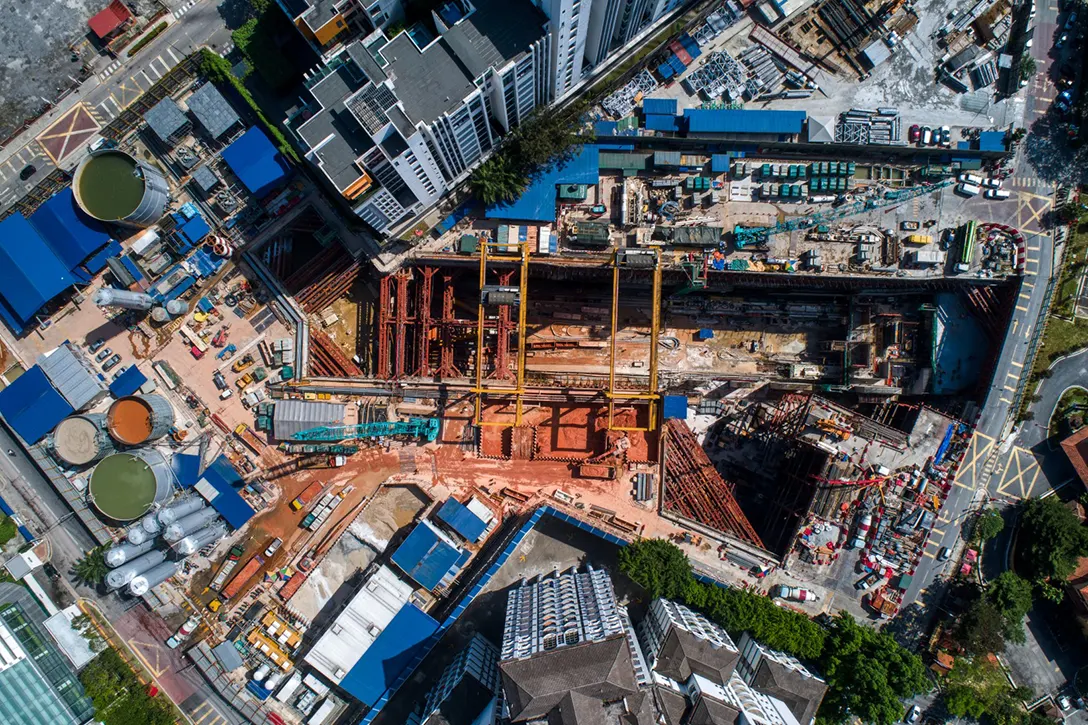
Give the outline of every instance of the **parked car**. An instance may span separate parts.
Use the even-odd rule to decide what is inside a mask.
[[[1076,12],[1072,12],[1068,17],[1063,27],[1067,31],[1072,30],[1076,23],[1078,16]]]
[[[105,343],[104,338],[99,338],[94,341],[88,345],[88,348],[91,353],[97,352]]]
[[[1054,107],[1058,112],[1063,114],[1068,112],[1072,109],[1073,98],[1071,90],[1067,89],[1060,93],[1054,102]]]
[[[100,362],[106,359],[112,354],[112,350],[108,347],[106,347],[99,352],[96,356],[96,361]]]
[[[941,133],[940,143],[942,146],[949,147],[951,144],[951,132],[950,127],[946,125],[940,128],[940,135]]]
[[[111,380],[115,380],[123,374],[130,367],[127,365],[123,365],[114,372],[111,377]]]
[[[932,141],[932,129],[925,125],[922,129],[922,136],[921,143],[926,146],[931,145]]]
[[[36,165],[30,164],[22,169],[19,174],[19,179],[22,181],[26,181],[30,179],[37,171]]]
[[[913,143],[917,143],[921,135],[921,127],[917,124],[913,124],[909,129],[909,142]]]
[[[282,540],[277,537],[269,544],[264,553],[265,557],[272,557],[278,550],[282,544]]]
[[[1058,39],[1055,43],[1054,47],[1059,49],[1065,44],[1068,39],[1068,33],[1063,33]]]
[[[915,704],[908,711],[906,717],[905,715],[904,721],[908,723],[914,723],[918,721],[921,715],[921,709],[919,705]]]
[[[213,382],[218,390],[225,390],[228,388],[228,384],[225,379],[222,373],[217,371],[213,376]]]
[[[1061,695],[1057,700],[1058,704],[1062,711],[1068,711],[1071,707],[1072,704],[1069,697],[1065,695]]]
[[[950,548],[946,546],[941,548],[938,554],[937,559],[939,561],[945,561],[949,559],[950,555]]]
[[[102,371],[107,372],[118,365],[121,360],[121,356],[118,354],[116,354],[108,360],[102,365]]]

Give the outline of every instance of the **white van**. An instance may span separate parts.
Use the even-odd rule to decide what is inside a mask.
[[[983,186],[993,189],[997,189],[1001,188],[1002,184],[1002,180],[997,178],[988,178],[983,181]]]
[[[984,183],[981,177],[968,173],[959,174],[958,180],[959,182],[980,186]]]
[[[975,196],[981,192],[981,187],[976,184],[968,183],[964,182],[957,185],[955,189],[957,193],[970,197]]]
[[[985,197],[989,199],[1006,199],[1010,197],[1010,192],[1002,189],[987,189],[984,194]]]

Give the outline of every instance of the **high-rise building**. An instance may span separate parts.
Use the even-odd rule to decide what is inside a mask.
[[[499,649],[482,635],[476,634],[458,653],[453,660],[444,670],[438,681],[427,694],[422,713],[414,715],[408,725],[468,725],[491,722],[498,713],[501,690],[498,666]]]
[[[582,78],[585,65],[585,53],[590,11],[593,2],[603,0],[534,0],[549,20],[550,49],[551,53],[549,68],[548,93],[549,102],[558,98],[577,85]]]
[[[613,53],[621,49],[637,37],[639,33],[675,9],[681,4],[680,0],[593,0],[589,16],[587,37],[585,43],[585,56],[587,65],[591,67],[602,63]]]
[[[649,682],[643,657],[625,608],[618,603],[608,573],[592,569],[549,576],[509,591],[500,660],[505,700],[513,723],[543,720],[577,724],[607,722],[653,723],[651,698],[641,687]]]
[[[337,53],[347,41],[360,35],[365,35],[392,22],[404,20],[404,10],[401,0],[277,0],[278,5],[292,21],[303,36],[319,54],[328,59]]]
[[[544,84],[549,39],[544,30],[548,20],[527,0],[478,0],[449,2],[433,15],[436,36],[418,25],[388,41],[380,31],[346,46],[307,79],[308,103],[286,121],[309,158],[371,227],[381,234],[433,204],[485,157],[502,135],[548,98]]]
[[[44,617],[40,607],[23,587],[8,583],[0,584],[0,722],[24,725],[75,725],[87,721],[94,712],[94,708],[71,666],[55,645],[44,625]]]
[[[794,658],[762,646],[746,633],[738,647],[721,627],[683,605],[658,598],[652,603],[639,631],[647,662],[652,674],[655,702],[668,725],[692,722],[744,722],[762,725],[808,725],[812,723],[827,686]]]

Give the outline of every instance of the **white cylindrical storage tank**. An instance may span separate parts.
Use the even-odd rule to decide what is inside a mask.
[[[158,521],[163,525],[167,525],[175,521],[198,511],[205,507],[205,503],[203,499],[198,496],[190,496],[174,502],[164,507],[158,514]]]
[[[166,312],[173,317],[176,317],[187,313],[189,308],[188,303],[179,299],[168,300],[165,306]]]
[[[161,532],[162,527],[155,513],[148,514],[141,520],[140,525],[143,531],[150,536],[154,536]]]
[[[94,151],[83,159],[74,172],[72,188],[77,203],[82,210],[96,219],[140,227],[151,226],[163,216],[170,199],[169,185],[164,175],[154,167],[116,149]]]
[[[254,673],[252,677],[253,681],[260,683],[263,680],[268,676],[270,670],[270,666],[266,663],[260,666]]]
[[[184,537],[209,525],[218,517],[218,513],[212,508],[205,508],[177,520],[166,526],[163,532],[163,536],[166,541],[172,543],[180,541]]]
[[[115,568],[133,560],[140,556],[149,552],[154,548],[154,542],[149,539],[137,544],[131,542],[118,544],[110,548],[105,554],[105,560],[108,566]]]
[[[128,542],[134,545],[141,545],[148,541],[150,541],[151,537],[139,522],[137,524],[128,530],[125,537]]]
[[[119,588],[130,582],[133,578],[142,573],[149,570],[165,561],[166,554],[161,550],[153,550],[109,572],[106,578],[107,585],[113,589]]]
[[[60,461],[71,466],[82,466],[101,459],[117,451],[107,429],[107,416],[103,413],[86,413],[71,416],[61,421],[54,430],[51,442],[51,449],[55,457]]]
[[[95,292],[92,298],[93,303],[99,307],[117,307],[130,310],[145,311],[151,309],[154,304],[154,300],[149,294],[110,287],[102,287]]]
[[[153,321],[163,323],[170,320],[170,316],[165,307],[157,306],[151,309],[151,317]]]
[[[178,564],[174,562],[165,562],[131,579],[129,586],[129,592],[134,596],[141,596],[145,594],[153,588],[164,582],[175,574],[178,569]]]
[[[173,545],[174,551],[183,556],[188,556],[213,543],[227,534],[226,526],[220,522],[206,527],[186,536]]]
[[[107,422],[109,433],[114,440],[127,445],[137,445],[163,437],[169,433],[175,422],[174,411],[167,399],[160,395],[153,394],[142,396],[128,396],[117,400],[110,406],[107,416]]]
[[[280,684],[286,675],[281,672],[275,672],[269,676],[263,686],[266,690],[273,691]]]

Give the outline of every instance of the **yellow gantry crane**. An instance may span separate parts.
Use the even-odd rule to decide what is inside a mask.
[[[522,424],[524,387],[525,383],[527,285],[530,251],[528,242],[509,242],[501,244],[488,236],[480,240],[480,257],[479,274],[480,294],[478,306],[475,376],[475,424],[479,426],[516,427]],[[495,304],[508,304],[514,289],[487,284],[488,261],[495,262],[511,262],[519,264],[519,277],[515,303],[518,308],[517,337],[517,360],[514,387],[503,385],[484,386],[484,353],[485,307]],[[493,421],[482,421],[483,399],[489,394],[515,397],[515,417],[513,422]],[[518,254],[510,254],[513,249]]]
[[[612,294],[609,379],[607,395],[609,400],[608,429],[623,431],[653,431],[657,428],[658,382],[658,341],[660,329],[662,272],[660,249],[617,249],[612,256],[613,279]],[[648,383],[644,391],[617,390],[616,361],[617,327],[619,311],[619,294],[621,269],[642,270],[652,267],[652,308]],[[639,400],[647,402],[647,420],[645,426],[615,426],[615,402],[617,398],[625,400]]]

